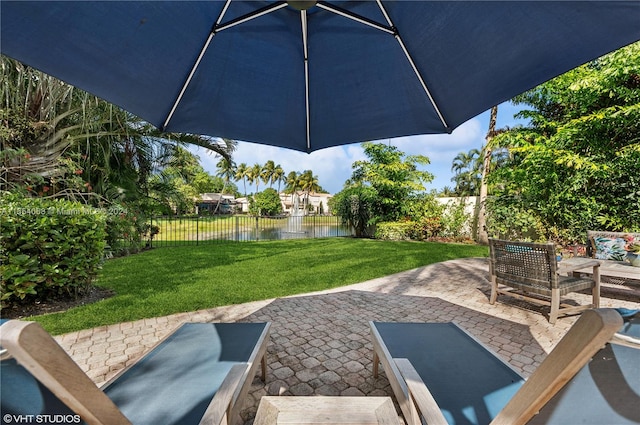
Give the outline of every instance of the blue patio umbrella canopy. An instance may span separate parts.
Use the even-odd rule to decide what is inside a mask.
[[[194,133],[273,145],[309,152],[331,146],[400,136],[449,132],[470,118],[534,86],[590,60],[640,39],[640,1],[289,1],[54,1],[2,0],[0,52],[94,94],[137,115],[165,131]]]

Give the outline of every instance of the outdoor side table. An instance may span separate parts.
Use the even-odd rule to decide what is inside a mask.
[[[261,398],[253,425],[286,425],[338,424],[387,425],[399,425],[399,418],[392,401],[390,397],[334,397],[312,396],[266,396]]]

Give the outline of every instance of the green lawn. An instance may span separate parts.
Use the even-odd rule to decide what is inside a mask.
[[[113,259],[106,262],[96,282],[98,286],[114,289],[116,296],[96,303],[75,308],[63,313],[57,313],[35,317],[50,333],[59,334],[109,324],[277,297],[343,286],[446,260],[467,257],[487,257],[488,249],[482,246],[456,244],[380,241],[343,238],[254,242],[225,242],[207,245],[155,249],[127,257]]]

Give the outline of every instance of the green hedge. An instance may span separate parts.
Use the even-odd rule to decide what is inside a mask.
[[[386,240],[426,240],[431,237],[436,236],[441,232],[441,223],[438,217],[425,218],[418,221],[388,222],[377,223],[375,238]]]
[[[375,238],[385,240],[409,240],[411,237],[415,223],[410,221],[405,222],[382,222],[377,224],[376,229]]]
[[[9,194],[0,197],[0,232],[2,237],[0,251],[1,298],[3,302],[12,302],[33,298],[41,299],[60,294],[75,294],[89,286],[101,265],[105,244],[106,213],[76,202],[35,198],[24,198],[18,195]]]

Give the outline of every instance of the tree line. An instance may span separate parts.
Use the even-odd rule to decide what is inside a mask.
[[[303,191],[307,193],[327,193],[319,184],[317,175],[314,175],[312,170],[304,170],[303,172],[293,171],[286,173],[280,164],[275,164],[274,160],[269,160],[263,165],[256,163],[252,166],[249,166],[245,163],[236,164],[232,159],[222,157],[216,165],[217,175],[221,177],[227,182],[233,181],[238,182],[242,181],[244,188],[244,196],[247,197],[246,185],[256,185],[256,192],[259,192],[260,183],[268,184],[270,189],[277,184],[277,192],[280,192],[283,184],[285,193],[293,193],[299,191]]]

